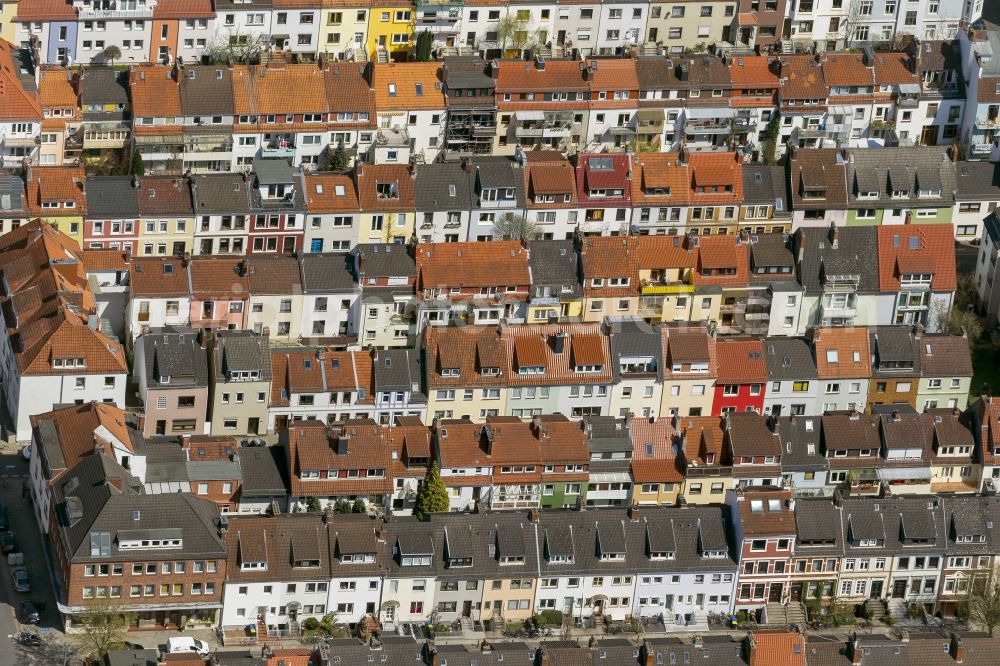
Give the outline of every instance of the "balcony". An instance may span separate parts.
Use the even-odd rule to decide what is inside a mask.
[[[976,127],[985,128],[996,128],[1000,127],[1000,116],[992,115],[988,115],[987,117],[977,118],[975,122]]]
[[[728,119],[693,119],[685,122],[684,127],[685,133],[690,133],[694,134],[703,133],[714,133],[727,132],[730,130],[731,124]]]
[[[149,8],[129,10],[112,10],[94,9],[81,7],[78,11],[78,18],[81,20],[88,20],[92,19],[101,20],[142,19],[152,19],[153,15],[153,8]]]
[[[290,158],[294,156],[295,152],[295,143],[285,139],[279,140],[272,140],[263,145],[261,149],[261,156],[265,158]]]
[[[3,145],[9,147],[29,147],[41,144],[40,143],[40,137],[6,135],[3,140]]]
[[[380,147],[393,148],[407,148],[410,144],[410,138],[406,130],[402,129],[393,129],[385,128],[379,130],[377,134],[375,144]]]
[[[647,281],[643,280],[641,284],[641,295],[689,294],[694,292],[694,286],[681,282],[653,281]]]
[[[992,143],[973,143],[971,149],[971,154],[984,155],[990,155],[992,148]]]
[[[543,136],[544,128],[537,125],[525,126],[515,126],[515,137],[519,138],[530,137],[539,137]]]

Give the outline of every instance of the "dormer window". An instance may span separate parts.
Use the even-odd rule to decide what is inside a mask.
[[[500,565],[523,565],[525,561],[524,556],[518,555],[513,555],[505,556],[501,555],[498,559]]]
[[[481,369],[481,376],[499,376],[501,373],[499,367],[485,367]]]
[[[941,189],[926,189],[922,188],[918,190],[918,197],[922,198],[941,197]]]
[[[244,561],[240,563],[240,571],[267,571],[267,565],[266,561]]]
[[[597,364],[595,365],[578,365],[574,366],[574,372],[580,374],[590,374],[599,373],[603,371],[603,365]]]
[[[376,185],[376,193],[378,199],[394,199],[398,198],[398,188],[396,183],[392,182],[378,182]]]
[[[879,190],[871,191],[858,192],[858,199],[877,199],[879,196]]]
[[[706,558],[722,558],[726,555],[725,551],[721,550],[707,550],[702,553],[702,556]]]
[[[442,376],[458,377],[460,374],[459,368],[442,368],[441,373]]]
[[[290,193],[290,188],[283,184],[267,185],[266,196],[267,199],[281,199],[285,197],[286,193]]]
[[[600,561],[625,561],[625,552],[601,552],[600,557]]]
[[[894,199],[898,199],[909,198],[910,194],[910,190],[892,190],[891,197]]]
[[[341,554],[340,558],[340,562],[344,564],[350,564],[371,563],[375,561],[375,553],[356,553],[354,554]]]
[[[448,568],[471,568],[473,565],[473,557],[469,556],[470,557],[448,557]]]
[[[293,564],[293,568],[317,568],[321,565],[319,560],[296,560]]]
[[[659,551],[655,552],[650,552],[650,559],[659,561],[666,560],[671,560],[675,559],[676,554],[672,551]],[[601,559],[605,559],[603,555]]]
[[[518,369],[518,375],[539,375],[544,374],[545,369],[544,366],[520,366]]]
[[[626,277],[613,277],[609,279],[609,286],[616,287],[624,286],[628,286],[630,282],[630,278]]]

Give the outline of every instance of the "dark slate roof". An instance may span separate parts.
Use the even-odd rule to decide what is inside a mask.
[[[295,172],[286,159],[280,158],[255,158],[253,161],[253,172],[256,177],[257,181],[260,185],[285,184],[290,184],[295,182]]]
[[[378,351],[373,363],[374,385],[376,391],[410,391],[416,394],[410,397],[411,402],[422,397],[420,391],[422,374],[419,350],[398,348]]]
[[[218,508],[214,503],[187,493],[143,495],[133,491],[122,493],[105,481],[108,477],[106,471],[122,473],[122,468],[106,470],[106,456],[90,456],[65,475],[57,485],[54,499],[62,526],[61,534],[72,562],[90,561],[118,556],[119,540],[131,538],[153,538],[157,535],[182,539],[182,548],[170,551],[181,557],[226,557],[226,548],[218,533]],[[91,542],[102,543],[110,546],[109,555],[91,556]]]
[[[270,255],[260,254],[248,255],[246,261],[251,295],[296,295],[301,293],[302,284],[300,263],[295,257],[285,254]]]
[[[879,366],[888,362],[908,363],[912,364],[913,372],[920,372],[920,354],[918,349],[919,339],[914,333],[913,329],[908,326],[879,326],[869,328],[870,348],[876,362],[872,364],[872,372],[874,376],[883,373]],[[900,368],[886,370],[887,374],[898,374],[906,371]]]
[[[418,165],[415,170],[416,211],[440,211],[451,210],[466,211],[473,207],[472,190],[472,179],[470,173],[465,171],[460,162],[450,162]]]
[[[844,526],[841,521],[842,517],[841,511],[830,500],[818,500],[814,501],[797,501],[795,507],[795,517],[799,541],[796,546],[803,549],[803,553],[835,552],[843,547],[844,533]]]
[[[408,246],[391,243],[357,244],[351,253],[355,256],[355,269],[360,277],[408,277],[416,275],[415,259]]]
[[[131,176],[108,176],[104,177],[88,177],[85,184],[88,202],[87,218],[92,219],[115,219],[138,218],[140,214],[137,190]]]
[[[857,150],[851,151],[847,165],[847,181],[850,206],[858,208],[900,207],[901,201],[917,207],[936,207],[953,203],[955,199],[955,170],[945,147],[925,146],[908,146],[904,147],[888,147],[879,151]],[[874,187],[879,194],[877,198],[858,199],[859,192]],[[939,196],[920,197],[917,191],[921,189],[940,190]],[[892,197],[892,191],[908,191],[908,196],[901,198]]]
[[[161,385],[165,387],[189,386],[207,387],[209,378],[208,367],[208,353],[206,347],[201,343],[200,332],[193,329],[155,329],[143,335],[142,339],[147,385],[151,388],[161,387],[159,378],[163,376],[169,377],[169,384]]]
[[[795,471],[822,470],[828,466],[821,447],[822,425],[821,417],[815,416],[787,416],[778,418],[775,427],[780,439],[782,448],[781,459],[782,470]]]
[[[678,82],[675,68],[671,66],[670,62],[661,56],[655,57],[640,57],[635,60],[635,65],[638,82],[641,90],[662,90],[675,87]]]
[[[515,188],[515,192],[517,207],[523,208],[525,204],[524,198],[523,173],[518,163],[511,158],[503,157],[488,157],[476,156],[472,161],[476,180],[473,193],[474,203],[478,203],[479,194],[483,188]]]
[[[241,494],[245,497],[258,497],[282,496],[290,494],[288,476],[286,468],[286,458],[284,448],[276,445],[265,447],[239,447],[238,453],[242,479]]]
[[[990,238],[994,245],[1000,243],[1000,220],[995,212],[984,219],[984,228],[985,232]]]
[[[496,81],[486,72],[487,63],[478,57],[457,56],[444,58],[444,64],[442,70],[443,80],[448,88],[457,89],[495,89]]]
[[[105,67],[90,67],[82,70],[80,84],[80,100],[83,105],[92,104],[129,104],[127,77],[127,72]]]
[[[349,253],[308,253],[300,256],[303,294],[319,294],[355,291],[357,287],[352,273],[353,259]]]
[[[232,116],[235,112],[235,108],[231,70],[225,66],[184,66],[179,84],[182,115],[188,116]],[[245,3],[240,7],[248,7]],[[194,73],[193,79],[190,73]]]
[[[260,381],[271,381],[271,363],[269,343],[268,339],[257,335],[250,331],[240,330],[221,330],[216,333],[219,346],[214,355],[215,375],[218,380],[225,381],[228,372],[235,371],[260,371]]]
[[[580,272],[579,263],[579,258],[572,240],[537,240],[529,242],[529,266],[531,273],[533,286],[548,286],[560,288],[564,285],[572,285],[573,289],[572,294],[579,295],[580,290],[579,279]],[[554,292],[553,296],[558,296],[559,292]]]
[[[808,295],[822,294],[825,275],[859,275],[858,294],[880,294],[877,231],[875,227],[837,227],[837,248],[833,247],[832,233],[830,229],[801,228],[796,235],[796,247],[803,249],[803,257],[799,265],[799,280]]]
[[[632,444],[628,428],[625,419],[619,419],[612,416],[591,416],[585,418],[585,430],[588,435],[590,453],[626,452],[630,456],[632,449]]]
[[[616,377],[620,377],[620,362],[623,357],[636,357],[645,358],[650,357],[654,359],[657,376],[662,380],[664,366],[662,338],[659,327],[653,326],[642,320],[635,320],[613,321],[609,323],[612,332],[611,341],[611,351],[613,358],[613,367]]]
[[[757,164],[743,164],[743,200],[745,204],[771,205],[776,207],[774,211],[776,215],[790,212],[788,188],[788,181],[784,166]]]
[[[251,200],[250,193],[250,184],[240,174],[212,174],[191,176],[192,193],[195,204],[195,213],[199,215],[227,213],[242,214],[248,212]]]
[[[786,235],[768,232],[767,234],[752,235],[748,244],[750,277],[754,279],[779,280],[793,280],[795,263],[793,254],[789,248]],[[772,266],[778,272],[771,272]],[[787,272],[780,272],[785,268]]]
[[[808,380],[817,378],[817,370],[810,345],[803,339],[797,338],[776,338],[766,338],[764,345],[766,365],[769,379],[773,381],[784,380]]]
[[[955,164],[956,180],[956,201],[976,201],[984,199],[1000,200],[1000,163],[995,164],[987,161],[979,162],[971,162],[963,161]]]

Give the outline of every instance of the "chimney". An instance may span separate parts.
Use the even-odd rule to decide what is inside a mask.
[[[835,222],[831,222],[830,234],[829,237],[831,245],[831,248],[836,249],[839,247],[839,230]]]
[[[537,523],[539,519],[540,515],[538,509],[531,509],[528,514],[528,518],[529,522],[533,523]]]
[[[426,645],[427,654],[428,658],[428,662],[430,666],[441,666],[441,661],[433,641],[429,641]]]
[[[956,664],[960,664],[964,662],[965,652],[965,648],[958,633],[954,632],[951,635],[950,653]]]
[[[842,508],[844,505],[844,499],[842,494],[839,490],[835,490],[833,496],[834,505],[839,508]]]
[[[628,516],[631,522],[638,522],[640,513],[638,504],[633,503],[628,510]]]
[[[97,331],[98,327],[98,316],[95,314],[89,314],[87,324],[89,329]]]
[[[849,653],[852,666],[861,666],[863,655],[863,651],[858,641],[857,633],[852,634],[849,646]]]

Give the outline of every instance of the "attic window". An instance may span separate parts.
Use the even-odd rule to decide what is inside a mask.
[[[909,249],[914,250],[919,249],[919,238],[916,236],[910,236],[908,240]]]
[[[416,83],[415,84],[415,92],[417,97],[423,97],[423,84],[419,82],[418,82]]]
[[[315,186],[315,190],[317,194],[323,194],[324,190],[323,185],[317,183]]]
[[[335,188],[335,194],[338,196],[344,196],[345,194],[345,189],[343,185],[336,185]]]
[[[452,184],[448,185],[449,196],[452,197],[456,196],[456,186]]]
[[[652,457],[654,453],[654,448],[652,443],[646,443],[645,446],[645,455],[648,457]]]
[[[166,274],[172,274],[173,272],[173,264],[169,263],[165,263],[164,265],[163,263],[163,273]]]
[[[305,359],[304,360],[304,365],[305,369],[311,369],[312,367],[312,363],[311,359],[307,358]]]
[[[396,183],[388,182],[378,182],[376,185],[376,193],[378,198],[381,199],[398,198],[398,192]]]
[[[839,363],[839,351],[835,349],[830,349],[832,350],[827,350],[826,355],[826,359],[828,363]]]
[[[389,83],[388,86],[388,93],[390,97],[395,97],[396,95],[396,85],[393,83]]]

